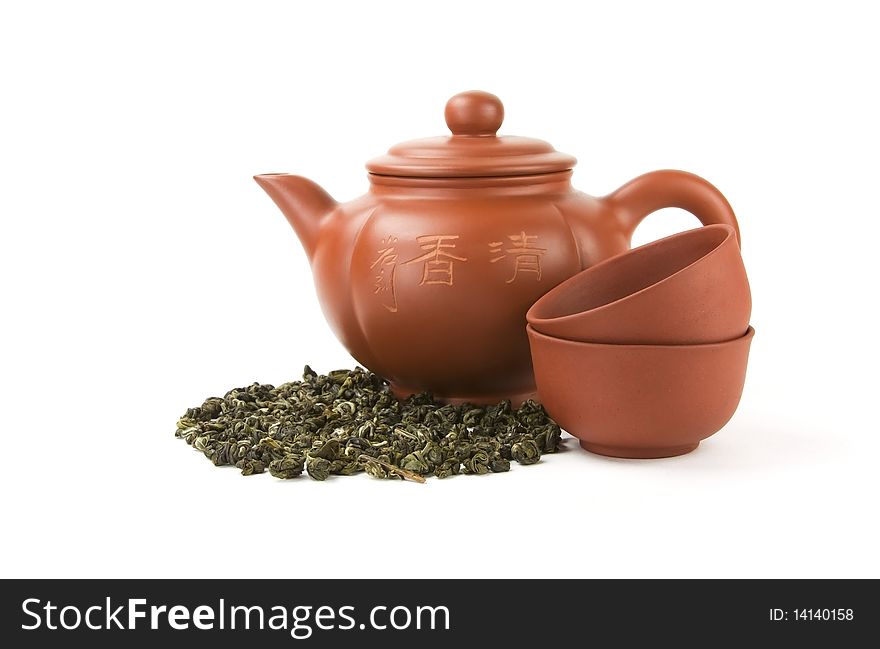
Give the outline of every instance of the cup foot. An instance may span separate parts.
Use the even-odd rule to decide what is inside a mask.
[[[691,452],[697,448],[700,443],[668,447],[625,447],[609,446],[589,443],[584,441],[580,441],[580,446],[589,452],[605,456],[622,458],[637,459],[650,459],[671,457],[683,455]]]

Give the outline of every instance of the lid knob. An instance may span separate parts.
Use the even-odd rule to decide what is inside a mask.
[[[448,101],[445,108],[445,120],[454,136],[476,136],[487,137],[494,136],[502,123],[504,115],[503,104],[497,96],[483,91],[474,90],[457,94]]]

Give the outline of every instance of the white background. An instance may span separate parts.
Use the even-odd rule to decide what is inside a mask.
[[[0,573],[3,577],[487,576],[878,577],[877,253],[878,226],[878,38],[870,3],[628,3],[495,2],[389,3],[292,2],[4,3],[0,13],[0,346],[2,525]],[[354,363],[323,323],[304,254],[284,218],[250,177],[257,172],[287,171],[310,176],[343,201],[367,190],[364,162],[403,139],[447,133],[442,113],[447,97],[473,87],[496,93],[507,107],[503,133],[539,137],[578,157],[575,186],[598,196],[651,168],[682,168],[705,176],[726,194],[740,218],[757,331],[743,401],[731,424],[689,456],[659,461],[621,461],[589,455],[568,440],[565,452],[506,474],[413,484],[358,478],[284,481],[217,469],[173,435],[177,416],[206,397],[255,381],[277,383],[298,378],[305,362],[323,372]],[[636,244],[693,226],[694,218],[671,210],[655,214],[637,231]]]

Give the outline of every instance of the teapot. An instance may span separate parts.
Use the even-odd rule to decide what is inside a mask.
[[[525,311],[543,294],[583,269],[629,249],[633,232],[642,219],[660,208],[677,207],[692,212],[703,224],[729,223],[740,237],[734,213],[724,195],[702,178],[682,171],[664,170],[643,174],[603,198],[592,197],[573,188],[570,181],[576,160],[538,139],[497,135],[505,112],[499,97],[480,91],[468,91],[452,97],[445,106],[445,120],[452,135],[403,142],[367,164],[370,191],[349,203],[338,203],[316,183],[295,174],[264,174],[253,177],[281,210],[297,234],[308,257],[322,309],[332,330],[359,363],[388,380],[394,393],[402,397],[425,390],[448,402],[486,403],[509,399],[516,404],[536,394],[526,327]]]

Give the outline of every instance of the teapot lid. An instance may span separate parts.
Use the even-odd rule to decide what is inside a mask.
[[[536,139],[513,136],[497,136],[496,132],[503,122],[504,108],[498,97],[484,91],[467,91],[454,96],[446,103],[445,118],[452,135],[406,141],[392,147],[387,154],[373,159],[366,164],[370,174],[404,177],[447,178],[517,176],[557,172],[571,169],[577,161],[574,157],[557,151],[547,142]]]

